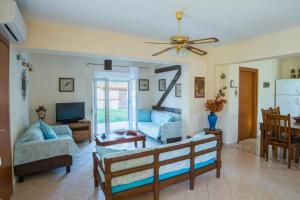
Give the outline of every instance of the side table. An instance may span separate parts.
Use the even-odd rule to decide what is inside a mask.
[[[211,130],[207,128],[204,128],[203,131],[207,134],[213,134],[218,137],[220,138],[221,144],[222,145],[223,144],[222,139],[222,130],[220,129]]]

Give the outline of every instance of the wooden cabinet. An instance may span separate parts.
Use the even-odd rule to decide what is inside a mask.
[[[205,131],[206,134],[213,134],[218,137],[219,137],[221,141],[221,146],[223,144],[222,139],[222,130],[220,129],[211,130],[207,128],[204,128],[203,131]]]
[[[75,142],[87,140],[89,140],[90,143],[91,141],[91,125],[90,121],[86,121],[82,122],[78,122],[70,123],[67,124],[70,128],[72,131],[73,138]]]

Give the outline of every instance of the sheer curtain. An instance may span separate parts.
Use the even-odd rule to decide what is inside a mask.
[[[130,109],[129,113],[130,123],[129,125],[130,129],[137,130],[137,110],[138,102],[137,104],[138,94],[138,87],[139,71],[139,67],[135,66],[130,66],[129,69],[130,73],[129,90],[129,103]]]

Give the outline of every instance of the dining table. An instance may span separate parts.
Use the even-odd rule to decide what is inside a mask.
[[[260,129],[261,133],[260,138],[260,157],[264,157],[265,155],[265,148],[264,150],[265,145],[264,144],[266,132],[266,126],[262,123],[260,123]],[[293,135],[300,136],[300,122],[297,122],[293,119],[291,119],[291,134]]]

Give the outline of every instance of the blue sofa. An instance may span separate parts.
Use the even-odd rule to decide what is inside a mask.
[[[168,143],[172,141],[176,141],[181,140],[182,134],[182,128],[181,115],[179,114],[174,113],[155,110],[139,109],[138,112],[138,130],[148,136],[154,139],[159,140],[164,143]]]
[[[169,144],[161,145],[155,148],[149,148],[125,151],[95,146],[97,151],[93,153],[94,163],[94,179],[96,187],[100,185],[107,199],[111,200],[134,196],[139,193],[143,193],[149,191],[154,191],[157,200],[159,197],[159,191],[162,185],[167,186],[183,180],[190,179],[191,189],[193,188],[195,177],[202,174],[215,169],[217,178],[220,178],[221,158],[221,139],[213,135],[206,135],[202,132],[189,139]]]
[[[67,125],[59,125],[51,126],[54,131],[56,135],[56,139],[45,139],[42,131],[40,128],[40,123],[38,122],[29,127],[17,140],[14,146],[14,169],[15,175],[19,177],[18,179],[20,183],[24,180],[24,176],[35,173],[51,169],[64,166],[67,168],[67,172],[70,172],[70,167],[72,164],[72,157],[76,155],[79,151],[78,147],[72,138],[72,132]]]

